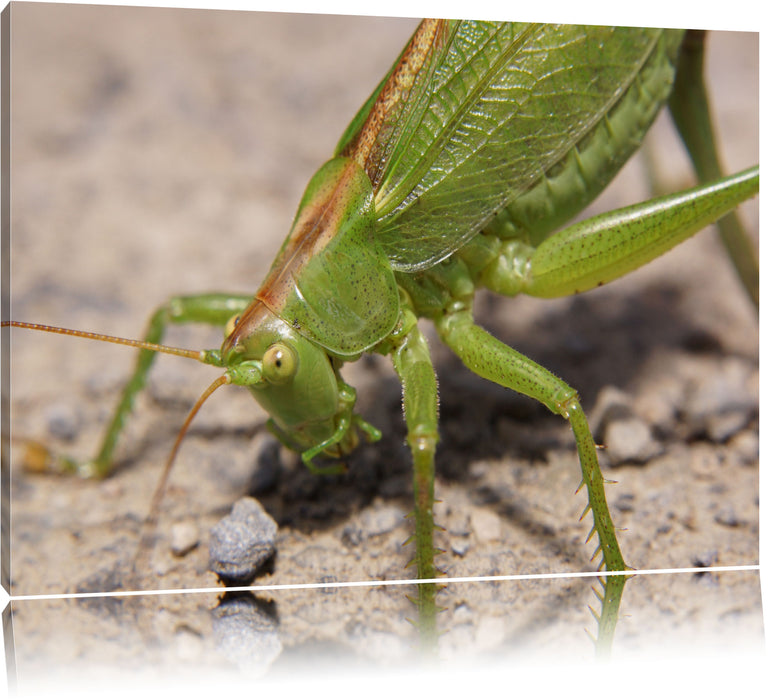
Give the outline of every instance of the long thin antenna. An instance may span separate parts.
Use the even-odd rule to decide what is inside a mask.
[[[156,344],[151,342],[129,339],[97,333],[88,332],[41,324],[18,321],[3,321],[0,325],[4,327],[13,327],[47,332],[95,340],[133,347],[202,361],[202,353],[198,351]]]
[[[158,518],[160,506],[174,462],[183,439],[194,418],[206,400],[220,387],[231,382],[228,375],[224,374],[211,383],[199,398],[190,411],[178,434],[176,441],[169,455],[167,462],[158,482],[152,498],[149,514],[144,523],[144,533],[141,537],[137,552],[134,558],[133,570],[137,571],[137,564],[143,552],[151,549],[151,535],[155,529]]]

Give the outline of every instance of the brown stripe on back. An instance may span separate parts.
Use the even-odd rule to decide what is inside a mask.
[[[380,158],[369,158],[381,129],[391,111],[402,101],[431,52],[436,48],[443,35],[442,28],[445,20],[426,19],[422,21],[377,98],[356,139],[351,142],[343,154],[355,160],[366,172],[374,185],[376,176],[373,170],[380,163]]]
[[[275,260],[271,269],[255,297],[264,302],[268,307],[276,312],[281,308],[293,288],[302,268],[310,258],[323,249],[339,233],[342,209],[340,202],[347,202],[350,196],[348,189],[353,180],[353,174],[358,165],[352,161],[339,177],[327,187],[321,190],[313,200],[309,202],[299,216],[280,255]]]

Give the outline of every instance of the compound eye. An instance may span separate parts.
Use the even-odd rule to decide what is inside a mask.
[[[263,355],[262,362],[263,375],[266,380],[274,384],[281,384],[290,381],[295,375],[297,368],[297,356],[293,349],[282,343],[275,343],[269,347]]]
[[[234,331],[236,326],[240,319],[240,314],[236,314],[230,318],[225,326],[224,335],[225,338],[229,338]]]

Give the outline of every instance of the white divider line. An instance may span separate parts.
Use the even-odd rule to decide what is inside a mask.
[[[630,577],[648,575],[717,573],[744,571],[760,571],[760,565],[742,565],[737,566],[699,567],[636,570],[603,572],[593,571],[566,573],[478,576],[425,579],[377,580],[291,584],[255,585],[182,589],[117,591],[54,594],[16,595],[8,597],[11,602],[109,597],[127,597],[182,594],[218,594],[240,592],[266,592],[292,590],[305,590],[368,587],[401,586],[414,585],[421,583],[432,583],[446,585],[461,583],[501,582],[582,578],[599,578],[611,576],[625,576]]]

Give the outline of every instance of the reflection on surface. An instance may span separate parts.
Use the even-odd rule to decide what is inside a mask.
[[[135,683],[218,677],[225,673],[228,679],[274,679],[331,673],[332,669],[372,671],[390,668],[407,669],[419,664],[416,630],[402,614],[410,586],[292,589],[217,596],[199,593],[119,598],[13,601],[12,612],[18,686],[21,694],[62,682],[90,685],[111,677],[127,675]],[[554,579],[547,580],[450,583],[439,595],[445,609],[440,615],[439,663],[452,666],[549,660],[555,663],[581,663],[594,660],[594,648],[585,631],[595,629],[587,605],[590,600],[590,579]],[[640,576],[630,581],[612,655],[615,660],[642,654],[717,652],[731,653],[761,649],[763,637],[759,574],[751,571]]]

